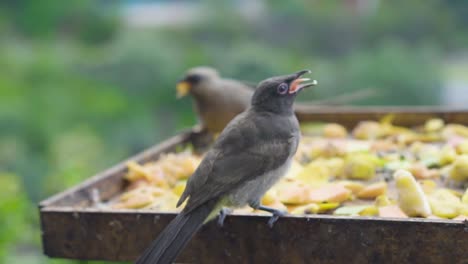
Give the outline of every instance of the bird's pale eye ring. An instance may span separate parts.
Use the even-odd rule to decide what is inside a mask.
[[[288,85],[285,83],[281,83],[277,88],[278,93],[281,94],[286,94],[288,90]]]

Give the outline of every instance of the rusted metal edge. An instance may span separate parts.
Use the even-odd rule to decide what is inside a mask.
[[[158,144],[134,156],[129,158],[106,170],[95,175],[81,183],[49,198],[40,202],[38,206],[42,210],[46,207],[51,206],[58,201],[68,196],[72,195],[76,192],[87,188],[107,178],[112,177],[117,173],[121,171],[126,169],[126,163],[130,161],[140,161],[145,160],[149,157],[159,153],[164,153],[168,149],[175,146],[188,141],[192,137],[193,133],[190,129],[190,131],[185,131]]]
[[[224,227],[219,227],[215,221],[208,223],[198,232],[178,259],[180,262],[195,263],[218,263],[222,261],[227,263],[459,263],[468,256],[466,251],[468,232],[462,221],[444,222],[434,219],[423,221],[419,219],[400,220],[388,218],[384,219],[341,217],[335,217],[323,215],[311,215],[306,217],[290,216],[282,218],[271,228],[267,226],[269,215],[255,216],[242,214],[227,216]],[[175,216],[175,213],[161,213],[157,214],[128,212],[124,213],[99,212],[77,213],[43,212],[43,216],[49,221],[42,233],[49,240],[44,249],[45,254],[51,257],[78,259],[125,261],[133,261]],[[145,226],[145,232],[141,231],[140,226]],[[416,259],[421,259],[422,262],[412,262]]]
[[[362,216],[358,217],[329,215],[322,214],[318,215],[313,214],[307,215],[292,215],[288,214],[280,218],[282,219],[297,218],[311,219],[322,218],[341,221],[354,220],[374,221],[385,222],[411,222],[441,224],[461,224],[465,222],[465,220],[435,219],[436,218],[401,218],[375,217],[367,216],[369,217]],[[161,215],[175,216],[179,212],[171,211],[156,211],[147,209],[139,210],[125,209],[111,210],[105,209],[105,210],[89,207],[91,208],[81,208],[54,206],[49,206],[40,210],[45,213],[49,212],[58,213],[66,213],[83,214],[92,213],[115,214],[150,215],[156,216]],[[240,213],[228,214],[234,216],[241,216],[249,218],[263,218],[268,219],[271,215],[266,214]]]

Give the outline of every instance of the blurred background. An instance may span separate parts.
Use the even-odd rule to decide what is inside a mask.
[[[207,64],[218,69],[225,76],[256,82],[270,76],[310,67],[320,84],[319,88],[302,93],[301,99],[323,98],[368,88],[376,90],[375,96],[355,103],[362,105],[441,105],[468,107],[468,0],[332,0],[322,1],[289,0],[184,0],[135,1],[99,0],[2,0],[0,4],[0,263],[78,263],[70,260],[50,260],[42,256],[41,249],[37,202],[83,180],[97,172],[170,136],[197,123],[189,99],[175,100],[175,83],[189,67]]]

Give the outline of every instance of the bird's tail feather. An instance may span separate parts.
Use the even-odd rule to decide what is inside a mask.
[[[138,259],[135,263],[138,264],[168,264],[174,262],[176,258],[193,236],[198,229],[202,226],[204,222],[210,215],[215,208],[217,202],[213,200],[208,202],[197,208],[187,213],[183,211],[177,215],[175,219],[170,222],[169,224],[150,245]]]

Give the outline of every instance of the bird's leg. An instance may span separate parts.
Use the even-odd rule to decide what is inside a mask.
[[[218,222],[217,222],[220,227],[222,227],[227,214],[230,214],[232,211],[232,209],[223,207],[220,211],[218,218]]]
[[[269,207],[263,206],[262,205],[257,208],[260,210],[261,210],[269,212],[273,214],[269,220],[268,223],[269,227],[272,228],[275,222],[281,217],[287,214],[285,213],[287,212],[280,210]]]
[[[275,222],[281,217],[287,214],[287,212],[277,209],[274,208],[261,205],[260,202],[256,202],[248,204],[251,206],[251,207],[257,210],[260,210],[272,213],[273,214],[269,220],[268,222],[268,226],[271,228],[272,228]]]

